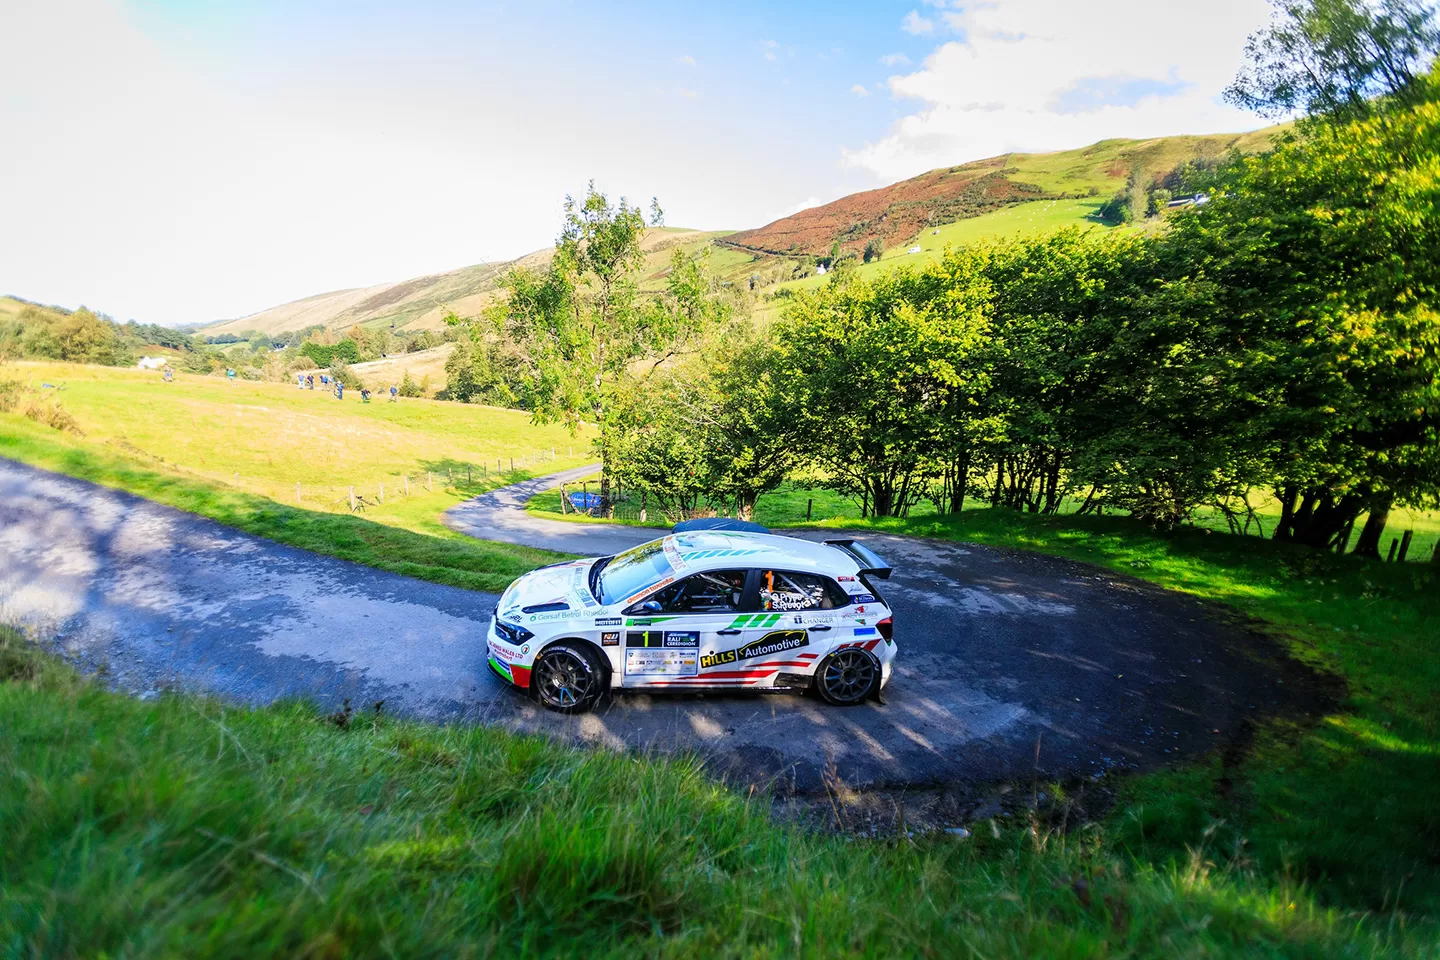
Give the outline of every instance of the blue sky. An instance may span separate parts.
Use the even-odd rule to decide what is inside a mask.
[[[0,157],[0,201],[13,223],[0,243],[0,291],[154,322],[183,323],[238,316],[299,296],[513,257],[553,242],[562,198],[594,178],[603,189],[643,200],[658,195],[670,224],[714,228],[756,226],[798,208],[951,164],[1011,150],[1061,149],[1109,137],[1248,129],[1259,124],[1219,103],[1217,95],[1237,66],[1244,37],[1265,20],[1263,0],[1214,0],[1199,20],[1193,3],[1130,0],[949,2],[659,4],[286,2],[200,3],[159,0],[12,0],[0,9],[0,31],[14,55],[0,63],[0,126],[14,134]]]

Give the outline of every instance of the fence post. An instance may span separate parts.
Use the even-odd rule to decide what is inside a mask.
[[[551,454],[550,458],[552,462],[556,459],[554,446],[552,446],[550,453]]]
[[[1399,542],[1397,538],[1392,538],[1392,539],[1387,558],[1387,562],[1393,562],[1395,559]]]
[[[512,456],[510,459],[510,472],[513,473],[515,469],[514,463],[514,459]]]
[[[488,475],[488,464],[482,464],[482,482]]]
[[[427,471],[427,491],[433,492],[433,471]]]
[[[644,524],[647,520],[648,510],[648,491],[642,491],[642,502],[639,517],[640,524]]]
[[[1406,558],[1413,536],[1413,529],[1407,529],[1403,534],[1397,558],[1399,562],[1404,562]]]
[[[408,496],[410,492],[409,487],[408,473],[404,477],[404,493]]]
[[[297,503],[301,501],[302,497],[301,492],[301,483],[297,481],[296,488],[296,497]]]
[[[559,488],[561,493],[560,510],[561,514],[565,515],[567,511],[566,506],[568,498],[564,483],[561,483]]]
[[[466,481],[467,485],[472,484],[472,468],[467,464]]]
[[[809,498],[807,502],[807,508],[806,519],[807,521],[811,520],[813,507],[813,498]]]
[[[351,511],[354,512],[356,508],[356,500],[353,485],[349,487],[349,503]]]
[[[383,483],[378,484],[378,502],[382,504],[384,503],[384,490]]]

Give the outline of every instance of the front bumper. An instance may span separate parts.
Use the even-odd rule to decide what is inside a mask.
[[[509,685],[526,690],[530,685],[531,667],[511,662],[507,655],[509,651],[504,647],[496,633],[495,621],[493,618],[487,632],[486,644],[487,663],[493,673]]]

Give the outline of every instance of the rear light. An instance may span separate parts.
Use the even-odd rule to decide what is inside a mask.
[[[893,617],[887,617],[876,622],[876,628],[881,636],[887,641],[891,641],[893,637]]]

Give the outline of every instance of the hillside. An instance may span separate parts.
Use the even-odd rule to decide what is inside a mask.
[[[1249,133],[1167,137],[1144,140],[1105,140],[1080,149],[1042,154],[1008,154],[932,171],[887,187],[854,194],[821,206],[810,208],[756,229],[731,234],[722,241],[725,245],[753,252],[784,256],[825,256],[838,240],[843,252],[861,253],[869,240],[878,239],[888,248],[906,245],[923,230],[968,219],[1027,202],[1111,195],[1124,186],[1132,170],[1157,176],[1190,159],[1218,157],[1232,150],[1251,152],[1267,148],[1279,126]]]
[[[1094,212],[1100,201],[1124,186],[1132,170],[1157,177],[1189,159],[1265,149],[1281,126],[1247,133],[1103,141],[1074,150],[1037,154],[1009,154],[933,171],[890,186],[854,194],[750,230],[735,232],[664,228],[650,231],[645,240],[647,256],[641,288],[659,290],[676,245],[693,252],[710,247],[712,271],[724,281],[762,287],[814,280],[812,257],[827,255],[838,240],[843,251],[859,254],[873,238],[883,243],[886,259],[904,255],[919,237],[926,253],[937,255],[946,243],[1096,222]],[[553,252],[549,248],[506,262],[476,265],[403,281],[319,294],[204,328],[206,334],[257,332],[278,334],[318,324],[335,330],[357,325],[415,330],[441,328],[445,314],[475,315],[490,301],[500,277],[513,266],[543,267]],[[1036,214],[1024,205],[1043,200]]]
[[[444,316],[452,311],[463,316],[477,314],[492,296],[500,277],[513,267],[544,267],[554,252],[548,248],[505,262],[477,265],[403,281],[315,295],[242,317],[209,325],[202,332],[211,335],[248,332],[278,334],[318,324],[337,330],[359,325],[371,327],[390,326],[411,330],[442,329]],[[648,258],[647,273],[662,272],[675,244],[711,239],[719,234],[676,228],[662,228],[648,232],[644,243]]]

